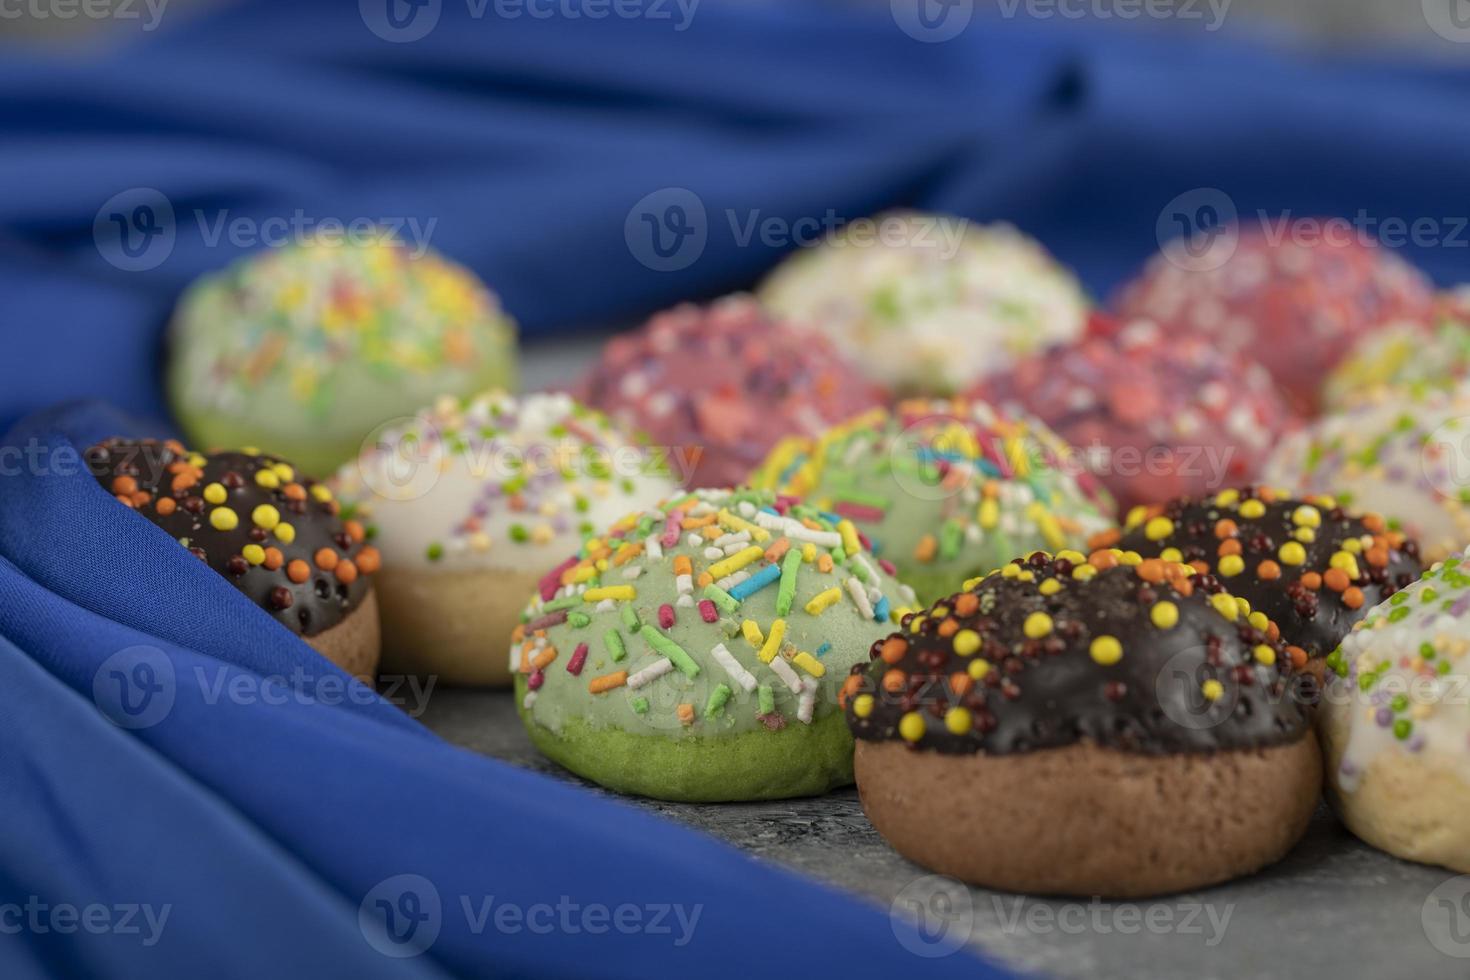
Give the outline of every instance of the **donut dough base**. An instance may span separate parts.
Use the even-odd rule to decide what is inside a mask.
[[[382,645],[378,602],[375,592],[370,591],[360,605],[335,626],[317,635],[302,638],[308,645],[348,673],[371,685],[377,675]]]
[[[415,570],[407,572],[385,567],[375,577],[375,588],[381,605],[383,632],[383,673],[435,676],[438,683],[453,686],[503,687],[510,683],[509,658],[510,637],[539,581],[538,574],[497,570]]]
[[[820,795],[853,782],[853,740],[842,714],[834,710],[808,725],[791,718],[780,731],[757,731],[714,737],[673,737],[666,735],[642,735],[605,727],[592,727],[581,721],[568,722],[559,733],[536,723],[523,705],[527,686],[524,677],[516,678],[517,708],[534,744],[546,756],[573,773],[617,792],[676,802],[723,802],[767,800]]]
[[[1137,898],[1199,888],[1253,872],[1283,857],[1304,833],[1321,792],[1321,759],[1315,736],[1310,732],[1293,744],[1252,751],[1231,750],[1210,754],[1141,755],[1105,749],[1086,743],[1007,756],[952,755],[910,750],[904,743],[858,741],[855,758],[856,778],[864,810],[878,832],[901,854],[930,869],[984,887],[1023,893]]]

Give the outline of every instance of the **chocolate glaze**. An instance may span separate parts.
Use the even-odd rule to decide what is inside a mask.
[[[1151,755],[1265,747],[1295,742],[1309,730],[1317,689],[1311,674],[1293,672],[1292,658],[1272,624],[1259,628],[1237,612],[1233,622],[1214,607],[1211,597],[1224,591],[1213,576],[1186,577],[1185,567],[1156,560],[1137,566],[1117,565],[1117,553],[1095,552],[1088,563],[1102,567],[1089,581],[1077,580],[1074,561],[1038,554],[1011,563],[1034,581],[997,573],[921,613],[904,617],[903,630],[873,645],[871,664],[857,666],[842,693],[847,719],[857,738],[873,741],[904,739],[910,746],[951,754],[1014,754],[1090,741],[1105,747]],[[1091,654],[1092,641],[1104,635],[1117,639],[1123,653],[1114,663],[1102,664]],[[986,661],[989,671],[963,695],[955,685],[977,659]],[[1165,600],[1177,608],[1177,622],[1165,629],[1151,621],[1151,608]],[[1034,612],[1048,614],[1052,627],[1044,637],[1027,637],[1025,625]],[[968,710],[971,723],[958,735],[946,726],[946,715],[955,706]],[[956,651],[956,637],[971,629],[981,638],[979,650],[967,657]],[[911,712],[924,721],[921,737],[902,736],[900,721]],[[1202,693],[1207,682],[1219,682],[1214,701]],[[871,695],[866,717],[858,717],[861,695]],[[1269,647],[1270,665],[1258,662],[1256,650]],[[1039,588],[1050,579],[1061,587],[1049,596]],[[884,677],[901,670],[901,685]]]
[[[1231,593],[1245,598],[1279,625],[1287,642],[1302,647],[1312,657],[1327,656],[1375,605],[1419,578],[1422,571],[1418,544],[1397,531],[1389,531],[1377,515],[1352,516],[1328,498],[1283,498],[1264,488],[1244,487],[1232,504],[1214,495],[1199,499],[1180,498],[1139,513],[1115,546],[1147,556],[1159,556],[1168,548],[1178,548],[1180,560],[1219,575]],[[1353,598],[1356,608],[1345,603],[1344,593],[1323,584],[1314,589],[1303,585],[1303,575],[1328,573],[1332,557],[1349,541],[1356,541],[1358,574],[1346,580],[1362,594]],[[1220,551],[1225,540],[1238,542],[1245,570],[1228,578],[1220,573]],[[1300,528],[1293,517],[1303,505],[1316,509],[1321,523],[1312,529],[1314,540],[1301,541],[1292,535]],[[1306,560],[1294,567],[1279,560],[1281,546],[1295,539],[1302,545]],[[1161,515],[1173,522],[1173,533],[1153,541],[1146,533],[1147,520]],[[1256,519],[1243,516],[1240,507],[1246,500],[1260,500],[1266,511]],[[1263,579],[1257,571],[1266,560],[1280,570],[1277,578]],[[1216,532],[1222,520],[1235,523],[1235,534],[1223,538]],[[1368,558],[1375,545],[1381,549],[1382,565]]]
[[[294,633],[311,637],[337,625],[364,600],[371,588],[367,572],[377,569],[377,551],[365,545],[361,527],[339,519],[339,505],[318,488],[318,481],[292,472],[291,479],[265,479],[279,486],[269,487],[257,483],[257,473],[288,464],[276,457],[228,451],[201,457],[190,453],[176,442],[112,439],[87,449],[86,457],[91,472],[107,490],[164,530]],[[260,505],[269,505],[296,531],[290,543],[252,519]],[[239,521],[231,530],[219,530],[211,522],[211,514],[218,506],[230,509]],[[244,555],[249,544],[278,552],[281,559],[253,565]],[[205,489],[217,484],[224,489],[225,499],[218,505],[205,500]],[[293,582],[288,571],[294,562],[306,563],[305,581]],[[327,550],[338,558],[331,569],[322,568],[317,560]]]

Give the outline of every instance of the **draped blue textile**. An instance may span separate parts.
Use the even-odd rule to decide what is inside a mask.
[[[996,975],[963,954],[916,960],[882,910],[784,873],[644,812],[452,748],[338,673],[142,518],[118,506],[79,468],[78,450],[107,435],[169,428],[159,384],[163,325],[181,288],[259,243],[230,234],[231,222],[380,220],[428,231],[429,243],[490,280],[531,338],[635,316],[678,300],[750,285],[791,243],[742,237],[753,220],[848,219],[900,204],[1012,221],[1043,240],[1102,296],[1156,247],[1159,214],[1179,193],[1218,187],[1245,216],[1258,210],[1437,219],[1450,239],[1470,158],[1470,76],[1462,69],[1316,56],[1181,31],[1141,36],[979,18],[948,42],[923,44],[898,28],[887,6],[702,1],[685,24],[678,4],[657,4],[670,17],[505,16],[465,0],[427,0],[440,19],[422,40],[397,44],[374,33],[375,3],[257,0],[194,20],[179,14],[92,59],[0,49],[0,423],[15,426],[0,446],[0,976],[544,976],[748,973],[750,961],[794,975]],[[651,932],[495,928],[494,908],[564,905],[701,908],[691,939]],[[694,258],[666,271],[640,232],[686,190],[704,243]],[[1443,283],[1470,278],[1465,249],[1444,244],[1409,251]],[[390,910],[422,955],[407,957],[359,911]],[[10,929],[7,909],[40,903],[43,928]],[[97,930],[61,928],[59,905],[96,916]]]

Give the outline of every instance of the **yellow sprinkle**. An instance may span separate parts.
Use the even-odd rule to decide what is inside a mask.
[[[1356,555],[1361,553],[1363,548],[1363,544],[1361,540],[1356,538],[1347,538],[1341,544],[1341,548],[1350,553]]]
[[[1174,530],[1174,523],[1167,517],[1160,515],[1150,519],[1145,526],[1144,533],[1147,539],[1153,541],[1160,541],[1172,534]]]
[[[962,629],[955,634],[953,640],[953,648],[956,654],[967,657],[972,656],[980,650],[982,645],[982,638],[979,633],[971,629]]]
[[[947,730],[954,735],[963,735],[970,730],[972,723],[971,713],[963,707],[952,707],[946,713],[944,719]]]
[[[596,577],[597,571],[594,563],[590,563],[585,565],[574,568],[568,575],[564,576],[564,580],[569,584],[580,584]]]
[[[245,455],[254,457],[260,455],[260,448],[253,446],[246,446],[241,448],[240,452]]]
[[[1216,505],[1220,507],[1230,507],[1239,501],[1239,491],[1235,489],[1228,489],[1222,491],[1216,496],[1215,501]]]
[[[310,493],[317,502],[324,503],[329,502],[332,498],[332,494],[330,490],[326,485],[318,483],[312,486]]]
[[[1058,551],[1056,558],[1068,561],[1074,565],[1083,563],[1087,560],[1085,556],[1074,550],[1067,549]]]
[[[999,524],[999,506],[996,498],[986,497],[979,505],[977,516],[980,527],[987,530],[993,529]]]
[[[266,557],[264,549],[259,544],[248,544],[242,550],[242,556],[252,565],[262,565]]]
[[[1306,559],[1305,548],[1297,541],[1287,541],[1278,550],[1278,557],[1283,564],[1294,566],[1302,565]]]
[[[256,507],[252,513],[252,520],[255,525],[267,531],[273,530],[281,523],[281,515],[277,508],[268,504],[263,504]]]
[[[280,485],[279,477],[271,470],[267,469],[263,469],[256,472],[255,476],[255,480],[258,486],[267,489],[278,489]]]
[[[1264,612],[1257,611],[1251,613],[1248,617],[1249,624],[1254,628],[1264,632],[1269,628],[1270,624],[1269,619]]]
[[[605,599],[610,599],[620,601],[629,601],[636,598],[636,588],[631,585],[620,585],[616,586],[605,586],[589,588],[583,592],[583,600],[587,602],[599,602]]]
[[[1256,519],[1262,517],[1266,512],[1266,507],[1264,503],[1257,499],[1250,499],[1240,503],[1239,512],[1242,517],[1249,519]]]
[[[1255,658],[1260,664],[1268,666],[1273,665],[1276,661],[1276,655],[1274,650],[1268,645],[1261,644],[1254,647],[1254,654]]]
[[[1130,529],[1143,522],[1147,513],[1147,507],[1144,505],[1135,505],[1129,512],[1126,517],[1125,522],[1126,527]]]
[[[814,561],[817,553],[815,543],[808,542],[803,545],[802,552],[802,558],[804,563],[810,563]]]
[[[926,726],[922,715],[917,712],[909,712],[902,717],[898,727],[901,737],[910,742],[917,742],[925,734]]]
[[[1082,564],[1075,567],[1072,572],[1072,576],[1075,580],[1082,581],[1088,581],[1098,573],[1098,569],[1090,564]]]
[[[1312,528],[1304,527],[1298,527],[1293,533],[1293,538],[1298,541],[1308,544],[1315,542],[1316,538],[1316,533]]]
[[[747,619],[742,622],[741,628],[745,639],[754,648],[758,649],[764,644],[764,637],[760,628],[754,620]]]
[[[206,502],[213,505],[220,505],[226,502],[228,498],[228,492],[222,484],[218,483],[211,483],[203,490],[203,496]]]
[[[826,674],[826,666],[809,653],[805,652],[798,652],[792,659],[792,663],[814,677],[820,678]]]
[[[764,663],[769,664],[779,652],[783,641],[786,625],[784,619],[776,619],[772,623],[763,646],[758,653],[759,659]]]
[[[871,715],[874,705],[874,699],[872,695],[866,694],[862,694],[855,698],[852,706],[854,715],[859,718],[866,718]]]
[[[970,677],[977,682],[983,680],[985,676],[989,673],[991,666],[989,662],[983,659],[976,659],[970,662],[967,668],[967,672]]]
[[[285,544],[290,544],[294,542],[296,535],[295,527],[291,523],[282,522],[274,529],[274,533],[278,540]]]
[[[1028,638],[1037,639],[1047,636],[1052,632],[1053,624],[1051,617],[1046,613],[1037,611],[1030,614],[1023,624],[1023,632]]]
[[[210,513],[210,523],[218,531],[230,531],[235,529],[239,522],[238,516],[232,509],[225,507],[218,507]]]
[[[814,596],[804,607],[807,612],[812,615],[819,615],[840,600],[842,596],[841,589],[834,586]]]
[[[1252,608],[1248,600],[1243,597],[1236,596],[1235,600],[1238,616],[1248,619],[1251,614]]]
[[[717,519],[720,524],[733,533],[738,533],[742,531],[748,531],[754,541],[763,542],[770,539],[770,532],[759,526],[749,522],[727,510],[722,509],[717,515]]]
[[[855,526],[850,520],[841,520],[836,527],[841,537],[844,551],[848,555],[858,554],[862,549]]]
[[[1233,597],[1225,593],[1216,593],[1210,597],[1210,603],[1218,612],[1228,620],[1235,621],[1240,613]]]
[[[1221,697],[1224,692],[1224,688],[1220,681],[1211,679],[1204,682],[1201,686],[1201,694],[1208,700],[1212,702]]]
[[[1046,596],[1053,595],[1061,591],[1062,587],[1060,580],[1054,578],[1050,578],[1043,581],[1038,588],[1039,593]]]
[[[1329,560],[1329,566],[1344,571],[1352,579],[1357,579],[1360,574],[1360,569],[1355,556],[1344,550],[1333,554]]]
[[[1177,547],[1169,547],[1161,550],[1159,557],[1166,561],[1177,563],[1182,562],[1183,558],[1182,552]]]
[[[1153,624],[1160,629],[1170,629],[1177,625],[1179,618],[1179,612],[1177,606],[1169,601],[1160,601],[1153,605],[1150,611],[1150,617]]]
[[[1218,564],[1219,573],[1226,577],[1233,577],[1242,573],[1246,567],[1243,559],[1238,553],[1222,556]]]
[[[192,453],[189,458],[188,462],[191,467],[201,469],[205,467],[207,463],[206,459],[202,454],[196,453]]]
[[[1321,515],[1317,508],[1307,504],[1301,504],[1293,513],[1292,518],[1294,523],[1303,527],[1316,528],[1320,526],[1321,520]]]
[[[1092,659],[1100,665],[1107,666],[1115,664],[1121,660],[1123,653],[1122,644],[1114,637],[1107,634],[1094,638],[1090,645],[1089,650]]]
[[[279,463],[271,467],[281,480],[288,483],[294,480],[295,476],[294,470],[290,465],[283,463]]]
[[[757,546],[752,545],[729,557],[710,565],[707,570],[708,574],[715,580],[725,578],[749,564],[764,557],[764,550]]]

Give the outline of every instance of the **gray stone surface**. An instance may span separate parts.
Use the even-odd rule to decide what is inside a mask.
[[[1096,903],[1038,899],[965,888],[930,875],[893,852],[867,823],[853,790],[821,798],[757,804],[687,805],[637,799],[636,804],[722,839],[757,856],[862,896],[899,915],[921,914],[933,943],[915,952],[915,975],[922,975],[925,955],[942,955],[963,940],[1012,965],[1056,977],[1129,980],[1334,978],[1338,980],[1446,980],[1470,976],[1470,878],[1458,880],[1451,872],[1400,862],[1365,846],[1349,835],[1323,807],[1305,839],[1282,863],[1256,876],[1212,889],[1150,902]],[[524,733],[508,692],[434,691],[421,720],[447,740],[486,755],[575,782],[582,782],[539,756]]]

